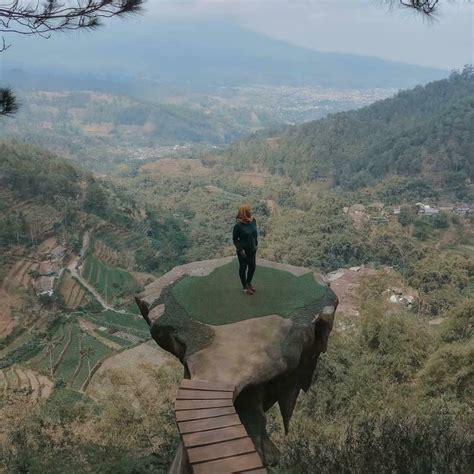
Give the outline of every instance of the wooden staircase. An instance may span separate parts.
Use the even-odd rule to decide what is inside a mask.
[[[235,387],[229,384],[183,379],[179,388],[175,403],[175,411],[178,427],[191,469],[194,474],[233,473],[267,473],[256,450],[253,442],[242,424],[233,404]]]

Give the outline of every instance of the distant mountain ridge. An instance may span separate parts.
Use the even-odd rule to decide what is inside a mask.
[[[178,83],[192,87],[221,86],[232,86],[250,84],[283,84],[346,88],[374,88],[409,87],[447,76],[447,71],[349,54],[318,52],[286,43],[230,23],[215,22],[173,23],[131,23],[122,25],[120,30],[109,26],[98,31],[93,35],[57,36],[47,41],[36,38],[15,38],[14,46],[3,59],[6,70],[12,67],[54,69],[82,75],[94,74],[108,80],[115,79],[145,78],[164,83]]]

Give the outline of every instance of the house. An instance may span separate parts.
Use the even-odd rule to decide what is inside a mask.
[[[474,208],[471,207],[466,205],[461,205],[463,206],[455,207],[453,208],[453,212],[459,215],[467,216],[468,215],[473,213],[474,212]]]
[[[35,291],[38,296],[53,296],[54,286],[54,277],[45,276],[41,276],[35,279],[34,284]]]
[[[430,215],[430,216],[439,214],[439,212],[440,212],[438,208],[434,208],[427,206],[427,208],[425,208],[423,213],[426,215]]]
[[[396,214],[400,214],[400,211],[401,207],[399,206],[395,206],[393,209],[393,213]]]
[[[48,253],[48,258],[51,260],[62,260],[64,257],[66,252],[66,248],[60,245],[56,247],[53,250]]]
[[[439,214],[439,209],[435,207],[429,207],[431,206],[420,202],[419,203],[415,203],[418,209],[418,214],[433,215]]]

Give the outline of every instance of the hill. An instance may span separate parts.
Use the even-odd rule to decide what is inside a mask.
[[[84,35],[71,37],[52,38],[46,42],[32,41],[28,38],[18,38],[15,42],[15,57],[5,57],[5,68],[27,65],[32,68],[46,65],[51,69],[80,73],[84,76],[95,75],[118,84],[131,78],[146,78],[153,82],[191,88],[195,90],[218,86],[241,86],[249,84],[310,85],[339,88],[408,87],[446,76],[446,71],[392,62],[370,57],[336,53],[325,53],[298,47],[282,41],[278,41],[228,22],[207,21],[179,22],[142,22],[139,28],[130,22],[117,29],[109,27],[99,31],[93,36]]]
[[[288,176],[300,183],[317,180],[329,181],[331,186],[345,190],[357,190],[374,185],[385,179],[395,176],[408,179],[412,185],[418,179],[420,198],[440,191],[445,194],[453,194],[459,199],[467,198],[469,182],[474,179],[474,143],[472,134],[474,115],[474,75],[472,67],[466,67],[462,73],[453,73],[449,79],[434,82],[406,91],[402,91],[392,98],[377,102],[360,110],[338,113],[321,120],[286,128],[283,132],[258,133],[250,138],[231,147],[223,156],[240,169],[259,163],[274,173]]]
[[[472,363],[472,298],[474,289],[472,219],[443,210],[439,219],[413,213],[411,225],[397,217],[389,205],[359,212],[363,222],[343,210],[354,203],[353,193],[335,193],[321,180],[297,183],[288,178],[247,169],[263,165],[257,154],[239,172],[214,155],[203,161],[177,158],[138,163],[132,174],[118,178],[96,178],[73,162],[24,144],[3,141],[0,148],[1,203],[0,376],[0,444],[0,468],[10,472],[40,471],[111,472],[166,472],[178,442],[172,405],[182,372],[173,361],[143,341],[149,334],[131,298],[152,276],[135,272],[143,269],[158,275],[178,264],[234,254],[231,237],[236,207],[244,200],[249,201],[257,217],[261,236],[259,257],[330,271],[353,265],[350,281],[335,280],[334,288],[345,287],[344,312],[338,313],[327,354],[322,356],[316,375],[318,382],[297,404],[288,438],[274,408],[269,413],[270,434],[282,453],[280,471],[314,472],[314,466],[329,466],[327,471],[349,470],[383,472],[386,465],[401,472],[408,465],[443,472],[468,472],[472,439],[472,406],[470,370]],[[57,278],[52,299],[34,293],[32,285],[60,242],[65,248],[61,277]],[[266,301],[266,313],[290,301],[300,306],[296,293],[275,294],[277,284],[291,291],[291,282],[279,280],[272,284],[274,299]],[[214,301],[238,307],[242,298],[236,268],[227,268],[236,288],[236,298]],[[256,279],[260,296],[265,301],[265,272],[259,267]],[[178,291],[185,280],[174,287],[183,306],[191,293]],[[416,295],[406,307],[403,295]],[[433,446],[441,447],[433,459]],[[199,295],[216,299],[216,293]],[[335,271],[332,280],[344,272]]]

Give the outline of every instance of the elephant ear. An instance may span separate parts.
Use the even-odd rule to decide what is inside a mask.
[[[328,339],[333,327],[334,319],[334,314],[338,304],[337,300],[335,306],[328,306],[324,307],[322,311],[318,315],[314,325],[315,337],[314,341],[316,352],[326,352],[327,349]]]

